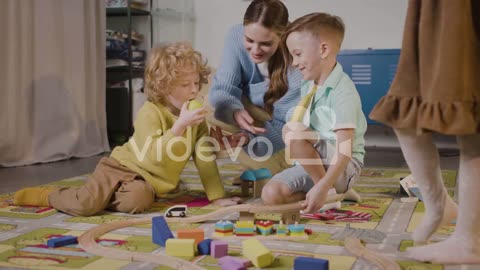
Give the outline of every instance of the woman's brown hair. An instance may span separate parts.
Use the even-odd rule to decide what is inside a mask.
[[[253,23],[259,23],[266,28],[272,30],[280,37],[282,36],[288,24],[288,19],[289,15],[286,7],[280,0],[254,0],[248,7],[245,13],[243,24],[246,25]],[[273,103],[282,97],[288,90],[287,65],[284,61],[283,51],[279,46],[268,62],[268,70],[270,77],[270,83],[267,91],[264,97],[264,109],[271,115],[273,112]]]

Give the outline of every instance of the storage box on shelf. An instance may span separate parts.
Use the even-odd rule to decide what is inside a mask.
[[[105,0],[106,6],[107,23],[106,38],[106,48],[107,64],[106,70],[107,92],[107,130],[111,144],[116,145],[126,142],[133,132],[133,122],[134,116],[133,103],[138,91],[142,95],[141,91],[143,82],[132,83],[137,79],[143,79],[145,58],[148,50],[151,46],[152,40],[151,36],[153,24],[152,23],[150,10],[151,4],[151,0]]]

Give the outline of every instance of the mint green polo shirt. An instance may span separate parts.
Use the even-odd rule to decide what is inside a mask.
[[[367,127],[366,119],[361,107],[361,100],[354,84],[347,74],[343,72],[342,66],[337,62],[335,67],[323,85],[317,91],[310,106],[310,128],[318,132],[321,139],[325,140],[332,145],[336,145],[336,138],[335,131],[341,129],[355,129],[352,147],[352,156],[363,164],[365,152],[365,141],[364,137]],[[314,81],[303,81],[301,89],[301,96],[304,97],[314,85]]]

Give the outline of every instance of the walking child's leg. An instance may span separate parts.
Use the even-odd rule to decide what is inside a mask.
[[[444,264],[480,264],[480,198],[479,194],[480,188],[480,135],[457,136],[460,149],[459,191],[459,212],[454,233],[446,240],[438,243],[420,247],[416,247],[408,249],[410,256],[416,260],[427,261]]]
[[[439,163],[439,157],[437,149],[433,142],[432,137],[430,133],[420,135],[416,135],[415,130],[396,129],[395,131],[399,140],[405,159],[413,175],[413,176],[421,191],[425,205],[426,212],[420,224],[415,230],[412,237],[415,242],[424,242],[444,223],[456,218],[457,210],[457,206],[453,200],[449,197],[444,184]]]

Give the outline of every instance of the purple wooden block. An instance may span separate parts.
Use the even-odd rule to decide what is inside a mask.
[[[218,260],[218,264],[222,265],[222,264],[233,261],[241,264],[246,268],[252,266],[251,261],[247,259],[230,256],[225,256],[219,259]]]
[[[224,270],[246,270],[246,268],[243,264],[233,260],[226,260],[228,261],[222,264],[221,265],[221,269]]]
[[[215,240],[211,242],[211,246],[210,251],[212,257],[216,258],[220,258],[226,256],[228,253],[228,245],[226,242],[219,240]]]

